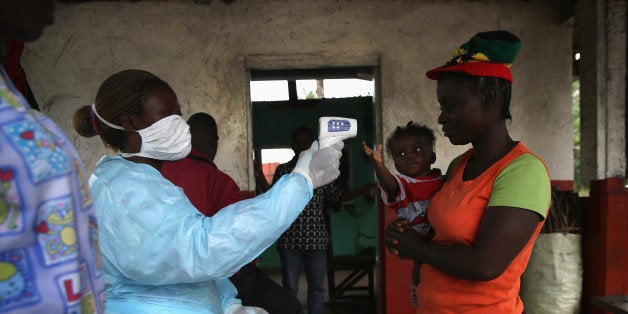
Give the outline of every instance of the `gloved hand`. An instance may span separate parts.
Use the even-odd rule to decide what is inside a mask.
[[[225,313],[226,314],[270,314],[265,310],[263,309],[258,307],[248,306],[243,306],[240,304],[236,303],[232,303],[226,308]]]
[[[340,140],[336,138],[328,138],[323,141],[329,141],[323,144],[319,150],[319,143],[315,140],[309,150],[301,152],[296,165],[293,171],[303,175],[312,185],[315,188],[328,184],[335,180],[340,174],[339,168],[341,153],[344,143]]]

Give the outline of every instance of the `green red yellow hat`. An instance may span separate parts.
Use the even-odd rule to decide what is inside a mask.
[[[473,76],[482,76],[503,78],[511,82],[513,81],[510,67],[513,62],[521,46],[521,41],[514,35],[508,31],[500,30],[477,33],[469,40],[454,51],[453,56],[445,65],[435,68],[426,72],[426,76],[431,79],[438,80],[440,76],[443,72],[455,72],[462,73]]]

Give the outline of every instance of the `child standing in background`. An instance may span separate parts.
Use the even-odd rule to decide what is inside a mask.
[[[381,196],[384,203],[391,208],[397,211],[398,218],[406,220],[413,229],[423,236],[428,236],[431,228],[426,215],[428,206],[431,198],[443,186],[444,178],[439,169],[431,169],[431,165],[435,162],[436,156],[433,150],[435,139],[434,132],[428,127],[409,121],[405,127],[398,127],[387,140],[386,147],[393,159],[397,173],[393,175],[384,165],[382,155],[382,143],[374,151],[363,142],[364,152],[373,163],[381,192]],[[412,275],[412,303],[416,300],[414,290],[419,280],[418,275],[419,265],[415,263]]]

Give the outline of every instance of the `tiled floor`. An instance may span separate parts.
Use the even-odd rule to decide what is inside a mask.
[[[377,313],[377,307],[375,302],[364,299],[359,299],[348,301],[339,302],[332,308],[329,302],[327,286],[327,279],[325,282],[325,287],[326,291],[324,299],[325,303],[323,314],[373,314]],[[307,295],[307,285],[305,275],[302,273],[299,283],[299,291],[297,296],[299,300],[303,304],[304,314],[307,314],[307,307],[306,303]],[[265,270],[273,280],[281,284],[281,274],[273,270]],[[337,281],[341,281],[343,277],[347,275],[349,272],[344,273],[340,272],[337,276]]]

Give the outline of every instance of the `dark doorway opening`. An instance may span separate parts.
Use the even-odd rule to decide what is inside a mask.
[[[358,120],[358,133],[356,138],[346,140],[341,163],[341,175],[339,179],[344,189],[348,191],[357,189],[374,180],[373,168],[362,151],[362,141],[372,144],[376,137],[376,102],[375,98],[376,74],[377,69],[372,67],[344,67],[333,68],[274,70],[251,70],[252,137],[256,160],[262,162],[267,181],[271,181],[274,170],[278,164],[288,161],[292,156],[290,148],[290,133],[299,126],[305,126],[317,132],[319,118],[325,116],[334,116],[352,118]],[[375,197],[359,197],[346,202],[336,211],[329,211],[328,227],[331,235],[331,255],[344,257],[371,256],[374,265],[377,248],[377,205]],[[262,268],[277,272],[281,267],[275,244],[259,256],[258,265]],[[374,299],[369,307],[375,313]],[[275,156],[283,152],[288,155],[282,158]],[[359,285],[370,280],[366,276],[362,283],[354,283]],[[373,299],[373,294],[366,293],[366,297]],[[342,278],[337,278],[336,283],[342,282]]]

